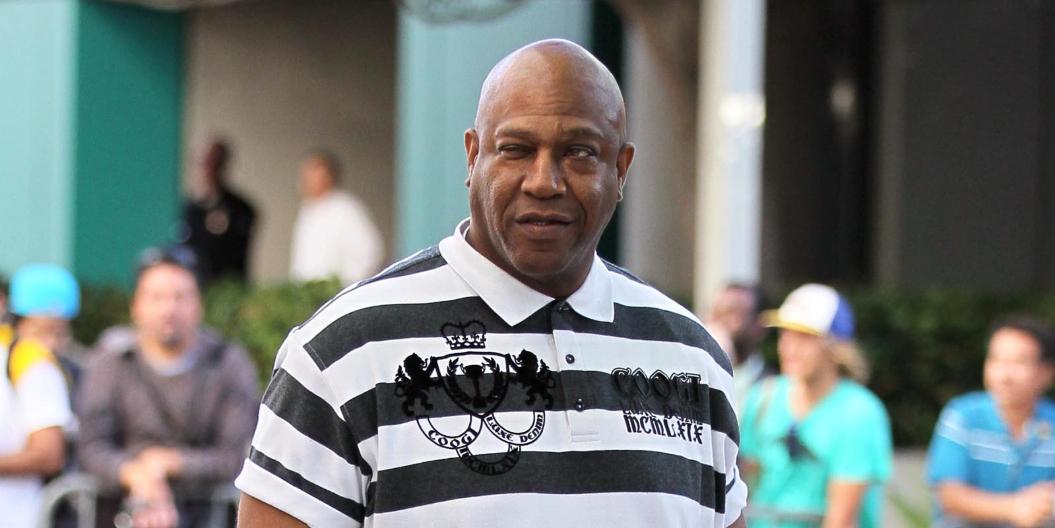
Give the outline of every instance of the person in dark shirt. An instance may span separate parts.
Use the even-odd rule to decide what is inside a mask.
[[[183,211],[180,241],[194,250],[199,260],[201,277],[205,283],[228,277],[244,281],[247,277],[249,247],[256,215],[253,206],[228,187],[226,169],[230,156],[230,148],[223,141],[213,141],[207,148],[199,163],[200,189],[196,197],[186,201]]]

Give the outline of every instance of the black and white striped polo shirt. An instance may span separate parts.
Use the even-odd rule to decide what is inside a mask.
[[[621,269],[596,257],[584,285],[566,300],[555,300],[520,283],[471,248],[462,236],[464,221],[458,233],[338,295],[305,323],[291,331],[278,356],[275,373],[263,399],[251,452],[236,485],[243,491],[313,526],[441,527],[682,526],[725,528],[739,517],[746,501],[746,487],[736,472],[739,430],[729,396],[733,380],[728,359],[691,313]]]

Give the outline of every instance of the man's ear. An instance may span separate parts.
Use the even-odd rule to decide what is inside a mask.
[[[1042,364],[1039,370],[1042,377],[1042,385],[1045,387],[1050,387],[1055,379],[1055,366],[1047,363],[1042,363]]]
[[[478,157],[480,144],[479,143],[479,136],[477,132],[474,128],[468,128],[464,134],[464,144],[467,160],[467,169],[468,173],[464,184],[468,187],[470,179],[474,170]]]
[[[617,177],[619,185],[620,197],[622,196],[622,190],[626,183],[631,165],[636,151],[636,147],[633,143],[627,142],[621,148],[618,154],[616,166],[617,170]]]

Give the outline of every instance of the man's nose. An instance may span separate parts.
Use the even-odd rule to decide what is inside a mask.
[[[566,188],[562,166],[554,156],[546,152],[540,152],[540,155],[535,158],[535,162],[526,176],[523,183],[523,192],[537,198],[546,199],[561,195],[565,192]]]

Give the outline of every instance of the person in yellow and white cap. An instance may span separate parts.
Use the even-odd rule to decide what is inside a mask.
[[[780,329],[778,348],[781,375],[758,384],[748,397],[741,423],[741,458],[745,473],[757,477],[751,496],[751,527],[846,526],[881,527],[882,485],[891,476],[891,436],[888,416],[880,400],[863,385],[868,368],[854,341],[854,316],[848,301],[832,288],[821,284],[807,284],[793,291],[778,310],[765,313],[766,325]]]
[[[72,421],[67,388],[62,371],[48,346],[58,346],[69,334],[68,322],[78,313],[80,299],[78,286],[74,278],[63,268],[51,265],[30,265],[18,270],[12,278],[10,298],[11,310],[15,317],[14,332],[7,331],[0,347],[0,433],[0,525],[13,528],[36,526],[40,503],[43,478],[62,470],[65,458],[65,442],[63,428]]]

